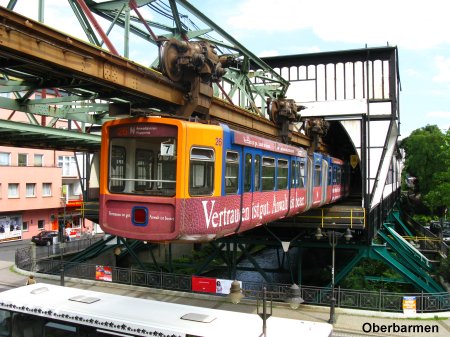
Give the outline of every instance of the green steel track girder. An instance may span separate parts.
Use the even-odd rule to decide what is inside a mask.
[[[115,236],[108,236],[110,237],[105,237],[105,238],[96,242],[88,247],[82,251],[78,253],[69,259],[68,262],[78,262],[76,263],[84,262],[95,257],[96,257],[102,253],[110,248],[107,244],[116,238]]]
[[[5,62],[2,69],[4,74],[0,91],[11,95],[0,101],[0,107],[25,113],[31,124],[40,124],[33,115],[53,117],[52,124],[58,118],[90,124],[101,125],[108,111],[107,103],[124,102],[129,103],[132,107],[142,109],[168,109],[165,102],[135,96],[133,84],[143,91],[139,76],[147,77],[149,70],[137,74],[129,72],[126,77],[122,76],[122,70],[109,62],[111,55],[104,53],[105,65],[102,69],[97,59],[93,64],[91,55],[85,53],[85,49],[69,37],[60,45],[61,41],[55,44],[51,31],[48,36],[28,34],[27,46],[34,38],[40,51],[47,47],[56,53],[58,48],[70,59],[70,70],[75,61],[79,73],[75,74],[65,68],[65,64],[50,65],[37,59],[31,60],[27,54],[21,55],[24,51],[9,50],[4,52]],[[158,31],[156,36],[160,37],[209,41],[216,46],[219,55],[232,55],[239,59],[238,66],[223,80],[228,85],[221,90],[236,103],[257,115],[264,115],[266,98],[285,94],[289,83],[268,65],[252,53],[187,1],[169,0],[136,1],[137,8],[132,7],[127,0],[101,2],[90,0],[83,0],[91,12],[109,21],[110,26],[105,28],[106,34],[95,30],[94,23],[89,20],[90,13],[82,9],[78,0],[69,0],[69,5],[91,44],[100,47],[104,43],[98,36],[107,37],[114,27],[120,27],[124,32],[125,48],[124,56],[128,55],[128,48],[142,48],[148,42],[149,55],[153,58],[158,55],[160,42],[153,39],[154,34],[142,23]],[[34,100],[33,94],[45,89],[53,90],[52,95],[59,91],[64,97],[59,101]],[[128,46],[129,34],[133,34],[145,42]],[[177,93],[173,92],[167,105],[175,105],[180,104]],[[98,71],[93,79],[91,73],[86,70],[88,66],[94,66]],[[115,84],[127,80],[126,89],[116,87]],[[40,20],[44,23],[42,0],[40,4]],[[9,1],[8,8],[13,9],[18,1]],[[26,72],[29,68],[35,66],[38,71]],[[7,23],[5,29],[17,30]],[[143,21],[138,16],[138,10],[142,13]],[[112,83],[104,83],[102,79],[108,79]],[[15,95],[17,103],[11,98]],[[219,95],[222,91],[214,90]],[[236,87],[233,81],[238,81]],[[240,97],[239,103],[235,97]],[[17,31],[24,30],[19,27]]]
[[[38,148],[53,148],[58,150],[77,151],[82,151],[89,152],[98,151],[100,147],[101,138],[99,135],[77,132],[61,129],[41,126],[9,121],[0,119],[0,131],[5,139],[9,139],[14,142],[10,144],[12,145],[25,139],[28,142],[33,142],[33,147]]]
[[[90,124],[100,124],[105,120],[105,115],[109,110],[109,104],[103,103],[93,103],[89,100],[85,101],[79,101],[79,97],[70,97],[45,99],[37,99],[31,100],[21,103],[19,100],[0,97],[0,106],[5,109],[44,116],[48,116],[60,119],[68,119]],[[38,124],[37,120],[34,124]]]
[[[345,265],[345,267],[340,270],[339,271],[335,276],[335,283],[337,284],[348,275],[359,262],[366,256],[366,252],[364,248],[359,248],[355,256]],[[329,285],[330,287],[331,285],[331,281]]]
[[[121,237],[118,237],[118,241],[120,241],[126,248],[126,252],[132,256],[134,260],[142,269],[143,270],[147,270],[147,269],[135,252],[134,249],[138,247],[139,245],[143,245],[143,242],[141,241],[135,240],[130,243],[125,239]]]

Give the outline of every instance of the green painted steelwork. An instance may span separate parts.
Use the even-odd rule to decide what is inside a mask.
[[[50,148],[69,151],[84,151],[88,152],[99,151],[101,139],[100,135],[89,134],[60,129],[22,123],[0,120],[0,131],[5,139],[11,139],[11,145],[15,145],[23,139],[24,143],[33,148]]]
[[[416,267],[416,265],[420,265],[421,269],[432,271],[433,267],[429,260],[412,245],[407,241],[400,236],[390,224],[385,223],[381,229],[378,234],[382,237],[392,250],[396,252],[400,259],[404,261],[404,264],[412,269]]]
[[[403,265],[397,258],[396,256],[389,251],[385,245],[373,246],[371,248],[374,253],[378,255],[379,260],[381,260],[385,262],[395,270],[400,273],[403,277],[418,288],[424,291],[429,293],[444,292],[444,288],[433,279],[429,274],[418,268],[414,270],[410,270]]]

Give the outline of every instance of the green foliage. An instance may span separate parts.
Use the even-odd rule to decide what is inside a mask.
[[[428,126],[413,131],[410,136],[403,140],[400,146],[405,149],[405,169],[408,174],[418,179],[418,188],[417,192],[422,196],[423,203],[429,208],[432,213],[436,212],[442,216],[444,210],[450,206],[450,130],[444,134],[436,125],[426,125]]]
[[[412,217],[415,222],[419,223],[423,226],[424,226],[430,223],[430,221],[434,220],[438,220],[438,218],[436,217],[431,216],[427,215],[419,214],[415,214],[417,215],[413,215],[413,217]]]
[[[438,269],[438,274],[443,277],[446,282],[450,282],[450,255],[448,255],[446,259],[441,260],[441,261],[440,265]]]
[[[396,272],[385,264],[384,262],[370,259],[363,259],[345,278],[340,284],[341,288],[359,290],[378,291],[380,290],[394,292],[412,292],[416,290],[409,284],[393,282],[402,280],[401,276]],[[367,278],[372,276],[380,278],[380,280],[376,281]]]

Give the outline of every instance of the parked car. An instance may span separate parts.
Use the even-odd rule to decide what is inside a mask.
[[[45,245],[52,245],[53,243],[53,238],[59,236],[59,232],[57,231],[43,231],[38,234],[34,236],[32,236],[31,241],[38,245],[44,246]]]

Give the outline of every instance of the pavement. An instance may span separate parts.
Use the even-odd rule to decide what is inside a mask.
[[[333,333],[333,337],[378,336],[429,337],[450,337],[450,312],[416,314],[410,317],[402,313],[396,313],[336,308],[336,320]],[[137,297],[218,309],[251,313],[257,313],[255,301],[245,299],[239,304],[233,304],[225,297],[195,293],[188,293],[119,284],[102,281],[95,281],[72,278],[65,278],[65,286],[111,293],[120,295]],[[302,304],[298,309],[294,310],[289,308],[288,304],[280,303],[274,303],[273,316],[320,322],[327,322],[329,318],[329,307],[306,305]],[[24,286],[30,272],[18,269],[12,261],[0,261],[0,289],[5,290],[11,287]],[[34,276],[39,283],[60,284],[60,276],[38,274]]]

